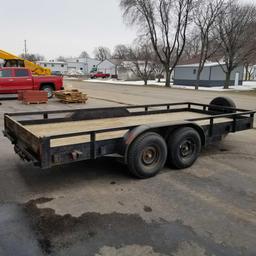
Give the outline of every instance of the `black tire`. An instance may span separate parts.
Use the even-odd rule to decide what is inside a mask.
[[[128,164],[129,171],[135,176],[142,179],[149,178],[154,176],[159,173],[164,166],[166,162],[167,156],[167,146],[165,140],[158,134],[153,132],[149,132],[140,136],[134,141],[130,147],[127,160]]]
[[[212,100],[209,105],[213,105],[209,107],[209,111],[225,113],[233,113],[236,111],[233,109],[222,109],[214,107],[214,106],[227,107],[232,108],[236,108],[236,105],[232,99],[227,97],[217,97]]]
[[[180,169],[188,168],[189,167],[196,161],[200,154],[202,145],[201,142],[201,138],[197,131],[194,129],[189,127],[185,127],[176,130],[171,134],[168,140],[167,147],[168,145],[168,165],[175,168]]]
[[[41,90],[46,91],[48,94],[48,98],[52,98],[54,93],[54,90],[52,86],[50,85],[43,85],[41,88]]]

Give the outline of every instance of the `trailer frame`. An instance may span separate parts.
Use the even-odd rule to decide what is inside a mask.
[[[215,105],[214,106],[214,111],[211,110],[214,105],[188,102],[180,102],[176,103],[137,105],[105,108],[81,109],[31,112],[11,113],[4,114],[4,134],[14,145],[15,152],[24,160],[31,161],[37,166],[43,169],[48,169],[54,166],[92,159],[94,159],[108,155],[117,154],[127,163],[127,156],[130,146],[136,138],[142,134],[149,131],[156,131],[166,139],[173,130],[182,127],[191,127],[199,133],[202,141],[202,145],[205,146],[215,141],[220,140],[229,133],[233,133],[253,128],[255,111]],[[59,122],[100,119],[115,117],[134,116],[140,116],[165,113],[176,113],[180,111],[186,111],[200,113],[210,115],[205,117],[187,119],[179,122],[166,122],[143,125],[130,125],[123,127],[117,127],[87,131],[78,132],[48,136],[38,138],[23,126],[34,124],[47,124]],[[59,146],[57,147],[50,147],[51,140],[85,135],[90,136],[90,141],[86,143]],[[96,136],[102,133],[129,130],[123,137],[119,138],[97,141]],[[217,123],[220,118],[228,118],[227,122]],[[200,121],[205,124],[199,126]]]

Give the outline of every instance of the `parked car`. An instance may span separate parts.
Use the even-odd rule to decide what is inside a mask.
[[[64,90],[63,83],[63,78],[58,76],[33,76],[30,70],[26,68],[19,68],[9,67],[7,68],[0,68],[0,94],[15,94],[21,90],[42,90],[47,91],[49,99],[53,96],[54,91],[60,90]]]
[[[91,73],[90,76],[91,79],[101,78],[105,79],[106,78],[110,78],[110,74],[105,73],[101,72],[96,72],[98,73]]]
[[[57,76],[63,76],[63,73],[60,71],[52,71],[52,75]]]

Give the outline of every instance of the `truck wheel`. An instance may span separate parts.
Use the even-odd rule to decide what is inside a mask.
[[[222,106],[225,107],[236,108],[236,105],[232,99],[227,97],[217,97],[212,100],[209,105]],[[225,109],[222,109],[224,110],[214,107],[215,106],[210,106],[209,109],[209,111],[211,111],[225,113],[233,113],[236,111],[232,109],[229,110]]]
[[[197,159],[199,157],[201,150],[201,140],[200,136],[196,130],[192,128],[188,127],[184,127],[177,130],[173,132],[170,136],[168,140],[168,164],[173,167],[178,169],[182,169],[190,167]]]
[[[43,85],[45,86],[42,86],[41,90],[46,91],[48,95],[48,98],[52,98],[53,96],[54,91],[52,87],[53,86],[47,85]]]
[[[167,146],[164,140],[158,133],[149,132],[142,135],[135,140],[132,144],[129,150],[128,155],[128,164],[129,170],[132,174],[138,178],[144,179],[145,178],[149,178],[154,176],[164,167],[167,157]]]

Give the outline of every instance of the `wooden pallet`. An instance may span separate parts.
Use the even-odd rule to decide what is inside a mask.
[[[18,96],[18,100],[20,101],[24,100],[23,99],[24,90],[20,90],[17,92]]]
[[[19,99],[21,99],[23,103],[27,105],[34,104],[44,104],[48,102],[48,96],[47,92],[43,91],[35,90],[28,90],[26,91],[19,91]]]
[[[29,105],[32,104],[46,104],[49,102],[45,101],[23,101],[23,104]]]
[[[88,99],[88,98],[87,94],[85,94],[77,90],[68,90],[64,91],[59,91],[55,92],[55,96],[60,100],[60,102],[67,104],[72,103],[86,103]]]
[[[67,104],[77,103],[86,104],[87,100],[60,100],[60,102]]]

